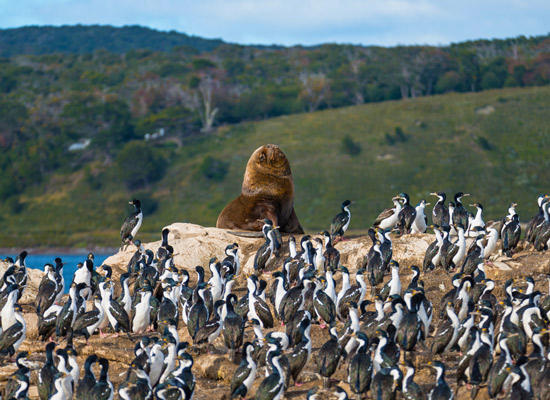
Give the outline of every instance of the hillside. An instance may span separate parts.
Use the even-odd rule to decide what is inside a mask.
[[[211,51],[224,43],[219,39],[205,39],[173,31],[163,32],[140,26],[125,26],[120,28],[96,25],[90,26],[77,25],[56,27],[50,26],[31,26],[9,29],[0,29],[0,57],[10,57],[15,55],[28,54],[38,55],[56,53],[71,53],[78,54],[91,53],[100,49],[115,53],[125,53],[131,50],[144,49],[159,51],[172,51],[175,46],[187,46],[198,51]]]
[[[541,193],[548,192],[550,177],[550,162],[547,150],[550,146],[550,87],[485,91],[481,93],[451,94],[341,108],[281,117],[268,120],[221,127],[214,132],[186,139],[178,146],[168,140],[154,145],[154,152],[162,155],[166,172],[161,180],[149,182],[138,190],[130,190],[114,175],[113,166],[92,162],[77,170],[63,169],[46,181],[25,191],[16,202],[5,202],[0,205],[2,224],[0,240],[4,247],[43,246],[117,246],[120,224],[131,209],[126,203],[134,197],[140,197],[145,207],[145,220],[139,235],[142,240],[157,239],[163,226],[176,221],[212,226],[224,205],[239,193],[245,166],[250,154],[262,144],[275,143],[282,147],[291,163],[296,189],[295,209],[305,229],[312,232],[327,228],[344,199],[353,199],[351,229],[365,232],[381,210],[391,205],[391,197],[404,190],[415,204],[422,198],[430,199],[429,192],[441,190],[452,196],[456,191],[471,193],[470,201],[484,203],[486,220],[503,218],[509,202],[516,200],[521,221],[525,221],[536,212],[535,199]],[[136,155],[128,169],[129,174],[141,174],[141,155]],[[362,151],[352,156],[342,142],[347,135]]]

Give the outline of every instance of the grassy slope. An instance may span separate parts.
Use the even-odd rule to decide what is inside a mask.
[[[487,219],[502,218],[510,201],[519,202],[518,212],[523,221],[536,212],[535,200],[539,193],[548,192],[550,168],[550,87],[523,89],[510,89],[468,94],[452,94],[345,108],[278,118],[266,121],[221,128],[213,135],[179,149],[173,157],[168,174],[161,182],[150,188],[152,196],[159,200],[161,206],[153,216],[146,216],[140,237],[145,240],[160,238],[161,227],[177,220],[212,226],[224,205],[239,193],[246,162],[253,150],[265,143],[275,143],[282,147],[291,163],[296,187],[295,209],[306,230],[312,231],[328,227],[331,219],[339,210],[340,203],[347,198],[354,200],[352,229],[365,231],[380,211],[391,205],[391,197],[402,191],[407,192],[414,204],[421,198],[430,198],[429,192],[441,190],[451,196],[457,191],[472,193],[470,200],[484,203]],[[122,221],[131,208],[125,204],[134,196],[113,183],[106,183],[101,192],[88,189],[78,180],[80,173],[59,177],[23,197],[26,208],[21,214],[11,215],[3,209],[3,229],[0,233],[0,247],[38,245],[61,246],[118,245],[118,231]],[[221,183],[209,181],[198,172],[198,166],[206,154],[228,161],[230,166],[226,179]],[[343,153],[341,141],[347,134],[362,145],[362,154],[353,157]],[[400,126],[409,138],[390,147],[383,138],[386,133],[393,135],[396,126]],[[478,107],[493,106],[495,111],[488,115],[474,112]],[[478,138],[483,136],[493,148],[486,151]]]

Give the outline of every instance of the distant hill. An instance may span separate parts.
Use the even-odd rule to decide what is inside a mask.
[[[94,25],[90,26],[77,25],[56,27],[50,26],[31,26],[12,29],[0,29],[0,56],[5,57],[21,54],[31,54],[38,55],[56,53],[91,53],[101,48],[114,53],[125,53],[130,50],[141,49],[147,49],[155,51],[170,51],[177,46],[188,46],[200,52],[209,52],[224,43],[221,39],[206,39],[181,33],[175,31],[163,32],[140,26],[129,26],[119,27]]]

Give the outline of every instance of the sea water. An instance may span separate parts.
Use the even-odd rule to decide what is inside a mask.
[[[77,264],[83,262],[87,257],[88,253],[84,254],[35,254],[29,253],[26,259],[26,266],[30,268],[43,270],[45,264],[49,263],[55,266],[55,258],[59,257],[65,265],[64,267],[63,274],[65,282],[65,293],[68,293],[74,274],[77,269]],[[94,265],[96,268],[101,265],[110,254],[94,254]],[[0,257],[3,261],[8,256],[15,260],[19,253],[15,254],[0,254]]]

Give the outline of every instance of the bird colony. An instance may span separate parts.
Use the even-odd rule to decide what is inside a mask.
[[[549,196],[538,197],[538,212],[522,230],[514,202],[497,224],[484,224],[482,204],[472,203],[468,212],[461,200],[469,194],[457,193],[447,205],[445,193],[435,192],[436,201],[430,214],[424,199],[414,208],[405,192],[393,197],[393,207],[382,211],[369,230],[359,265],[343,266],[338,248],[347,242],[346,231],[350,225],[352,201],[346,200],[326,231],[298,238],[281,234],[268,218],[264,220],[261,245],[253,250],[253,273],[244,274],[238,243],[227,243],[224,258],[213,255],[207,266],[176,265],[167,227],[161,232],[162,243],[154,252],[135,239],[143,219],[139,199],[130,203],[136,208],[121,227],[122,247],[135,249],[124,273],[115,279],[110,265],[95,266],[92,253],[78,266],[71,283],[63,281],[64,262],[59,258],[46,265],[33,309],[37,316],[38,338],[34,343],[46,357],[37,362],[33,353],[20,350],[28,329],[19,300],[28,283],[24,251],[10,263],[0,282],[0,365],[15,362],[17,370],[3,379],[2,399],[28,399],[30,386],[36,386],[39,399],[202,399],[193,361],[207,354],[234,367],[231,376],[220,389],[226,399],[338,398],[407,399],[499,398],[514,399],[550,399],[550,356],[547,352],[550,296],[540,283],[548,276],[531,276],[499,282],[490,279],[486,270],[495,258],[547,250],[550,238]],[[84,352],[97,337],[131,343],[134,353],[115,386],[109,377],[109,358],[93,353],[79,363],[78,352]],[[435,240],[427,247],[422,264],[400,267],[392,241],[407,242],[429,230],[435,232]],[[453,283],[449,291],[434,283],[446,279]]]

